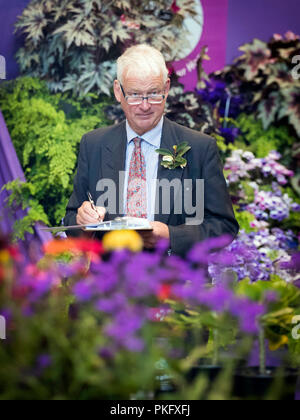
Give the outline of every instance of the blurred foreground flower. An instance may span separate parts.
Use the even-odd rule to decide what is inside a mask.
[[[142,251],[143,247],[143,241],[140,235],[135,231],[114,231],[105,235],[103,239],[103,246],[106,251],[110,251],[127,249],[133,252],[138,252]]]
[[[44,245],[44,251],[46,255],[51,256],[58,256],[65,253],[78,254],[86,254],[92,259],[98,259],[100,255],[102,255],[104,251],[101,242],[93,240],[85,239],[65,239],[63,240],[54,240],[49,242]]]

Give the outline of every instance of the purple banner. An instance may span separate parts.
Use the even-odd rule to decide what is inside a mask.
[[[13,145],[1,111],[0,112],[0,192],[4,184],[19,178],[21,181],[25,181],[24,174]],[[7,191],[2,191],[0,194],[0,232],[3,234],[8,235],[12,233],[15,221],[24,218],[26,214],[26,210],[19,209],[13,212],[9,209],[6,208],[6,200],[9,195]],[[26,256],[29,252],[32,239],[36,239],[36,244],[46,242],[52,239],[52,235],[49,233],[40,231],[37,225],[35,229],[35,235],[26,234],[26,241],[19,243]]]
[[[180,76],[180,80],[188,90],[193,90],[197,84],[197,62],[200,56],[201,51],[204,46],[208,47],[208,54],[210,61],[204,61],[204,69],[208,74],[214,71],[222,69],[225,65],[226,61],[226,40],[227,34],[228,0],[220,0],[216,1],[208,0],[195,0],[197,3],[199,20],[199,24],[192,27],[193,34],[190,43],[193,50],[184,58],[174,64],[175,71]],[[192,23],[188,22],[189,28]]]

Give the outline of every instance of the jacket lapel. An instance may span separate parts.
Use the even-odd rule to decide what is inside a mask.
[[[176,130],[171,121],[166,118],[164,120],[163,132],[162,135],[161,148],[165,148],[169,150],[173,150],[173,145],[178,145],[184,141],[184,139],[178,138]],[[179,167],[173,170],[168,169],[164,168],[161,164],[163,156],[159,156],[158,171],[157,177],[158,181],[167,180],[170,184],[174,179],[179,179],[182,183],[183,175],[185,170]],[[160,193],[158,196],[160,201],[159,207],[160,209],[159,214],[155,214],[155,220],[163,223],[168,224],[171,215],[174,211],[174,194],[172,188],[171,192],[170,205],[170,214],[163,214],[161,207],[161,202],[163,198]],[[183,197],[179,197],[180,200]]]
[[[110,135],[103,149],[101,171],[100,179],[108,179],[113,181],[116,188],[116,213],[108,215],[109,220],[123,215],[123,197],[124,185],[120,185],[120,172],[125,172],[127,142],[126,123],[125,121],[115,128],[115,130]]]

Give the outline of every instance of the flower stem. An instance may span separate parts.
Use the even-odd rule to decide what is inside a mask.
[[[260,324],[259,331],[259,348],[260,368],[260,375],[266,375],[266,356],[265,341],[266,337],[265,334],[265,330],[264,326]]]
[[[214,366],[217,366],[219,362],[219,333],[217,329],[213,329],[213,358],[212,362]]]

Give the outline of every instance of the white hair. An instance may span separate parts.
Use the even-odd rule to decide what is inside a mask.
[[[117,76],[120,83],[123,84],[125,76],[131,73],[135,75],[138,74],[142,75],[146,77],[151,76],[163,76],[164,83],[166,83],[169,75],[165,60],[161,52],[147,44],[139,44],[141,45],[134,46],[127,49],[124,53],[117,61]]]

